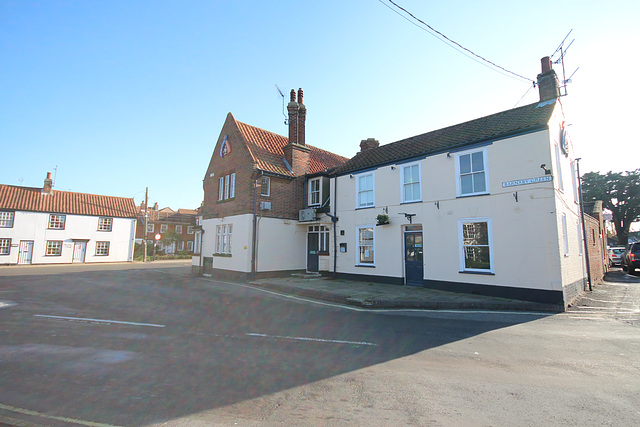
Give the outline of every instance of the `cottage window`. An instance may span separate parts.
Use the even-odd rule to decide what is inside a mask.
[[[175,228],[175,232],[178,234],[182,234],[182,225],[176,225]]]
[[[3,238],[1,239],[0,240],[0,255],[8,255],[10,254],[11,242],[12,238]]]
[[[463,219],[459,221],[460,257],[460,269],[464,272],[486,272],[493,273],[493,259],[492,238],[491,219],[485,218],[475,218],[471,219]]]
[[[357,189],[357,208],[374,207],[374,173],[366,173],[358,176],[356,181]]]
[[[98,241],[100,242],[96,242],[96,250],[95,255],[98,256],[108,256],[109,252],[110,242],[102,241]]]
[[[421,201],[421,194],[420,163],[404,166],[402,168],[402,202],[412,202]]]
[[[168,229],[168,225],[166,224],[161,224],[160,231],[160,233],[165,233]]]
[[[99,218],[98,227],[98,231],[112,231],[112,226],[113,218],[109,217],[101,217]]]
[[[261,179],[261,187],[260,192],[261,196],[270,196],[270,177],[266,176],[262,176]]]
[[[314,178],[309,181],[309,200],[308,202],[309,206],[315,206],[320,205],[321,201],[321,178]]]
[[[187,229],[187,234],[191,235],[194,234],[194,227],[192,226],[188,226]]]
[[[47,241],[46,246],[46,250],[45,255],[48,256],[61,256],[62,242],[63,241]]]
[[[485,194],[489,193],[487,162],[487,155],[486,148],[483,149],[456,154],[457,196],[467,196]]]
[[[189,252],[193,252],[194,242],[192,241],[187,241],[187,251]]]
[[[374,265],[375,263],[374,251],[375,235],[373,226],[359,226],[357,229],[358,242],[357,240],[358,254],[357,265]]]
[[[0,212],[0,228],[13,228],[14,212]]]
[[[49,219],[48,228],[51,229],[64,229],[65,227],[65,215],[51,214],[49,215]]]
[[[179,241],[178,244],[177,250],[179,251],[183,251],[184,249],[184,241]]]
[[[154,231],[154,224],[152,223],[148,223],[147,226],[147,232],[149,233],[153,233]]]
[[[225,224],[216,226],[216,254],[225,255],[231,255],[232,225],[233,224]]]

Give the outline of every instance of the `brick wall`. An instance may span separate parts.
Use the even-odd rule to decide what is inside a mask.
[[[600,222],[596,219],[590,216],[585,214],[585,226],[587,237],[587,245],[589,256],[591,278],[592,280],[592,286],[602,281],[604,277],[605,266],[604,263],[603,251],[601,242],[604,231],[600,226]]]

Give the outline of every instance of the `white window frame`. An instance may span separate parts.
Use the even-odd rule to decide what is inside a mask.
[[[12,239],[10,238],[0,238],[0,255],[10,255],[11,249],[11,243]]]
[[[187,241],[187,251],[189,252],[193,252],[194,244],[194,242],[192,241]]]
[[[561,221],[563,240],[564,252],[564,256],[569,256],[570,252],[569,247],[569,242],[567,224],[567,218],[565,213],[562,213],[561,217]]]
[[[14,218],[15,215],[14,212],[10,212],[2,211],[4,212],[0,212],[0,228],[13,228]]]
[[[375,175],[373,171],[357,175],[355,180],[356,190],[356,208],[358,209],[375,207]],[[360,184],[361,180],[365,179],[370,176],[371,178],[371,188],[367,188],[361,191],[360,188]],[[371,204],[361,204],[361,194],[371,192]]]
[[[66,217],[66,215],[60,214],[50,214],[49,216],[48,225],[48,229],[63,230],[65,229]]]
[[[491,274],[495,274],[495,263],[493,247],[492,230],[492,218],[464,218],[458,220],[459,248],[459,262],[460,272],[478,273]],[[468,223],[487,223],[488,245],[464,245],[464,224]],[[474,247],[489,247],[489,257],[490,269],[467,268],[465,262],[466,258],[465,253],[465,246]]]
[[[421,163],[419,162],[409,164],[403,165],[402,164],[400,177],[401,185],[401,197],[402,203],[418,202],[422,201],[421,176]],[[405,182],[405,170],[408,169],[410,170],[416,166],[418,170],[418,181],[414,182]],[[408,186],[417,186],[418,190],[418,198],[410,199],[406,199],[405,194],[405,188]]]
[[[110,232],[112,231],[113,222],[113,218],[111,217],[99,217],[98,226],[97,231]]]
[[[270,177],[268,176],[263,176],[261,177],[260,190],[260,195],[263,196],[270,196]]]
[[[224,199],[224,176],[223,176],[219,178],[219,195],[218,200],[220,201]]]
[[[153,233],[154,231],[154,223],[147,223],[147,233]]]
[[[192,226],[187,226],[187,234],[190,235],[194,234],[194,227]]]
[[[579,188],[577,174],[577,168],[576,161],[572,161],[571,164],[571,173],[572,183],[574,195],[574,202],[579,205]]]
[[[167,232],[168,228],[168,224],[161,224],[160,227],[160,233],[164,233]]]
[[[46,242],[45,255],[46,256],[61,256],[62,252],[62,241],[58,240],[50,240]]]
[[[178,234],[182,234],[182,225],[176,225],[175,228],[175,232]]]
[[[216,254],[221,255],[231,255],[232,245],[232,224],[222,224],[216,226]]]
[[[557,174],[558,176],[556,180],[558,184],[558,189],[563,192],[564,192],[564,188],[562,172],[561,159],[559,144],[555,142],[555,152],[556,168]]]
[[[309,180],[308,206],[319,206],[322,201],[322,185],[321,178],[320,177],[316,178],[313,178]],[[314,201],[314,196],[317,196],[317,201]],[[314,189],[314,185],[318,185],[316,189]]]
[[[184,250],[184,241],[178,241],[177,244],[177,251],[179,252]]]
[[[356,265],[361,266],[371,266],[375,267],[375,231],[376,229],[374,225],[361,225],[356,227]],[[361,230],[365,229],[371,229],[372,233],[372,241],[371,245],[360,245],[360,236]],[[372,262],[361,261],[361,249],[366,247],[370,247],[372,252]]]
[[[95,251],[95,256],[109,256],[110,244],[110,242],[106,241],[98,241],[96,242]]]
[[[464,197],[490,194],[488,159],[487,148],[483,147],[459,152],[455,153],[455,162],[456,184],[456,193],[458,197]],[[462,193],[462,183],[461,185],[462,176],[476,175],[484,172],[484,177],[485,191],[474,191],[467,193]],[[460,168],[461,157],[470,156],[470,160],[472,160],[473,154],[481,152],[483,157],[483,170],[473,171],[473,169],[467,173],[461,174],[461,166]]]
[[[234,198],[235,196],[235,172],[230,174],[230,198]]]

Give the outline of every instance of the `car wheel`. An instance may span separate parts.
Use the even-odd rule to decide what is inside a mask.
[[[627,265],[627,271],[631,274],[635,273],[635,267],[633,265],[629,265],[628,267]]]
[[[621,265],[622,270],[626,272],[627,270],[626,266],[623,262]]]

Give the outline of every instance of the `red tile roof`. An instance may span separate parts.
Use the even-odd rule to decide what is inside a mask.
[[[288,142],[288,138],[235,120],[246,141],[248,148],[258,168],[265,171],[288,176],[295,176],[288,169],[283,160],[284,156],[283,148]],[[310,174],[316,173],[339,166],[346,162],[348,158],[308,145],[310,149]]]
[[[56,213],[129,218],[136,218],[137,208],[132,198],[115,197],[53,190],[51,194],[43,194],[42,189],[38,188],[4,185],[0,184],[0,209],[7,210]]]

